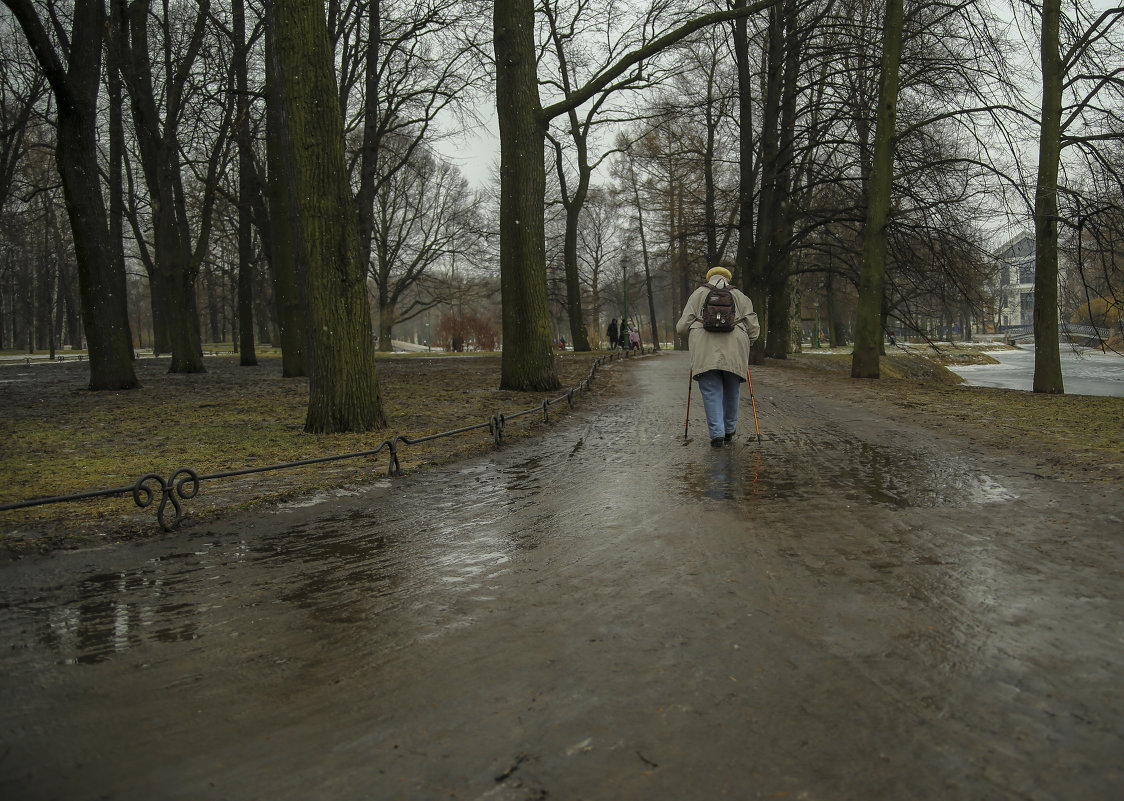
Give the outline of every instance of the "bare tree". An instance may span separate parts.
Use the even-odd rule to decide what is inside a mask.
[[[652,62],[637,66],[600,90],[582,106],[570,108],[560,118],[565,135],[546,134],[554,150],[554,170],[558,184],[559,198],[565,213],[565,230],[562,254],[565,278],[565,302],[572,344],[575,351],[590,350],[583,308],[578,253],[578,231],[594,173],[615,151],[597,147],[597,131],[635,119],[637,112],[620,106],[619,99],[625,90],[634,93],[660,82],[667,73]],[[540,62],[544,76],[541,80],[542,89],[550,96],[567,98],[588,79],[612,64],[633,46],[642,41],[640,31],[621,30],[613,4],[567,3],[551,1],[540,5],[545,20],[547,44],[543,47]]]
[[[226,90],[218,100],[222,120],[213,134],[200,189],[201,205],[197,216],[188,209],[185,175],[183,127],[197,130],[205,115],[192,113],[191,97],[196,86],[206,83],[196,69],[208,35],[209,0],[198,2],[194,17],[179,18],[180,8],[164,3],[159,16],[153,12],[150,0],[133,0],[128,4],[129,40],[122,43],[127,88],[146,187],[151,198],[154,257],[150,276],[154,302],[165,320],[172,357],[169,372],[204,372],[195,289],[195,280],[207,250],[219,163],[226,148],[235,100],[228,70],[217,77]],[[160,37],[160,51],[156,51],[149,36],[154,32]],[[153,53],[163,51],[164,58],[154,62]],[[122,5],[127,0],[111,0]]]
[[[1072,18],[1063,17],[1060,0],[1044,0],[1039,10],[1041,15],[1040,50],[1042,85],[1037,179],[1034,196],[1035,256],[1035,297],[1034,310],[1035,366],[1033,385],[1034,392],[1061,394],[1064,390],[1060,356],[1058,313],[1058,195],[1059,165],[1063,150],[1069,147],[1095,148],[1097,142],[1124,141],[1124,115],[1110,103],[1112,96],[1118,101],[1124,96],[1124,48],[1120,44],[1120,32],[1124,27],[1124,7],[1115,7],[1098,13],[1077,4]]]
[[[75,246],[83,309],[83,320],[90,359],[90,388],[96,390],[130,389],[139,386],[133,367],[123,264],[115,257],[100,180],[97,143],[97,107],[105,15],[104,4],[98,0],[74,0],[69,15],[54,7],[49,11],[50,34],[31,0],[4,0],[20,24],[55,96],[57,111],[57,160],[65,192]],[[67,17],[71,27],[65,28]]]
[[[545,175],[544,140],[549,121],[583,105],[635,66],[705,27],[761,11],[778,0],[764,0],[743,8],[697,16],[626,54],[573,91],[565,99],[544,108],[539,97],[536,70],[533,3],[529,0],[496,0],[493,12],[493,44],[497,70],[496,99],[501,151],[500,183],[501,187],[501,279],[504,313],[504,347],[501,371],[501,387],[520,390],[541,390],[557,388],[545,289],[544,206]]]
[[[438,290],[439,285],[425,282],[435,269],[469,250],[478,233],[477,202],[457,168],[440,162],[426,150],[415,149],[411,161],[382,180],[374,201],[371,277],[376,288],[379,322],[379,350],[392,351],[391,335],[394,325],[405,322],[451,298]]]
[[[340,95],[347,133],[358,128],[360,141],[352,169],[357,181],[356,200],[361,252],[366,261],[373,263],[379,199],[385,183],[396,180],[398,173],[416,169],[415,157],[422,161],[429,157],[424,153],[435,134],[435,123],[441,114],[451,113],[471,96],[482,75],[475,68],[474,50],[479,47],[480,26],[468,3],[427,0],[404,4],[368,0],[350,9],[341,7],[334,29],[336,50],[341,54]]]

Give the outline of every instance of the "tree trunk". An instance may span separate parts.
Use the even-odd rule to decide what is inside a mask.
[[[680,231],[682,224],[680,217],[682,210],[679,200],[681,194],[673,164],[669,158],[668,179],[667,219],[668,223],[667,237],[671,267],[671,281],[674,300],[672,317],[677,320],[691,292],[690,278],[684,256]],[[685,351],[689,349],[688,335],[674,334],[674,350]]]
[[[718,243],[715,174],[715,152],[716,130],[718,124],[714,109],[714,93],[715,81],[713,69],[707,69],[706,103],[704,107],[705,117],[705,128],[702,165],[704,185],[704,223],[706,246],[706,270],[719,265],[720,257]]]
[[[790,287],[790,245],[794,222],[793,171],[799,48],[795,1],[785,0],[782,16],[785,30],[781,108],[778,136],[774,204],[776,211],[771,233],[772,240],[767,268],[769,292],[768,327],[765,355],[777,359],[786,359],[792,340],[792,308],[793,294]]]
[[[123,96],[124,49],[128,36],[128,21],[123,4],[115,2],[108,8],[109,14],[106,78],[108,99],[109,133],[108,193],[109,201],[109,237],[114,259],[121,272],[125,275],[124,236],[125,204],[125,187],[124,176],[125,146]]]
[[[1033,391],[1039,393],[1062,394],[1064,389],[1061,365],[1058,313],[1058,265],[1057,188],[1060,153],[1061,100],[1063,75],[1059,46],[1060,0],[1044,0],[1041,45],[1042,79],[1042,103],[1037,185],[1035,193],[1034,216],[1036,242],[1033,321],[1035,345]]]
[[[64,303],[63,315],[65,336],[65,343],[77,350],[82,348],[82,324],[79,304],[76,294],[76,279],[73,265],[69,259],[65,258],[59,262],[59,276],[60,290]]]
[[[167,321],[167,308],[168,304],[157,289],[162,283],[159,277],[154,269],[148,269],[149,283],[149,296],[150,312],[153,323],[153,356],[171,353],[171,342],[170,327]]]
[[[34,311],[34,325],[36,349],[48,348],[50,359],[54,360],[53,319],[54,283],[52,265],[52,249],[50,245],[51,221],[49,193],[44,192],[41,196],[43,207],[43,234],[38,256],[38,273],[33,282],[35,288]]]
[[[78,268],[83,317],[89,357],[91,390],[119,390],[139,387],[133,368],[124,274],[109,241],[107,215],[98,175],[97,108],[105,15],[104,3],[93,0],[76,0],[73,5],[73,25],[67,66],[63,66],[29,0],[4,0],[18,20],[52,87],[58,106],[56,156],[71,224]]]
[[[267,191],[269,198],[269,229],[265,236],[269,244],[269,268],[277,314],[282,354],[282,377],[302,377],[307,375],[307,336],[298,275],[293,228],[298,213],[291,208],[284,178],[285,168],[282,102],[279,96],[280,77],[277,73],[276,43],[272,25],[266,25],[267,62],[266,67],[266,154],[268,169]],[[259,214],[265,218],[264,208]]]
[[[903,0],[888,0],[884,18],[882,63],[879,87],[879,101],[866,221],[864,226],[859,295],[856,313],[856,326],[851,375],[855,378],[878,378],[880,374],[879,356],[882,346],[882,318],[888,226],[894,164],[896,114],[903,21]]]
[[[629,171],[633,193],[633,198],[637,208],[638,228],[641,244],[641,248],[651,327],[651,336],[654,349],[660,350],[660,339],[657,322],[657,316],[647,240],[644,224],[643,210],[637,177],[635,173],[635,166],[630,154],[629,159]]]
[[[567,309],[572,346],[575,352],[590,350],[581,299],[581,289],[578,265],[577,245],[579,221],[587,194],[590,177],[588,167],[585,163],[584,138],[580,144],[579,165],[579,184],[571,198],[562,198],[566,213],[563,257],[566,277]]]
[[[760,337],[751,350],[751,362],[760,363],[766,355],[767,333],[773,325],[772,306],[776,299],[772,297],[770,283],[770,262],[778,255],[772,251],[777,241],[775,233],[778,215],[776,210],[779,161],[779,134],[781,97],[783,82],[783,18],[780,10],[773,6],[769,11],[768,45],[765,56],[765,98],[761,140],[761,192],[758,206],[757,229],[753,259],[747,280],[747,291],[759,316],[766,323],[766,336]]]
[[[251,196],[256,184],[253,165],[252,143],[249,118],[249,107],[244,0],[233,0],[232,5],[236,82],[238,94],[236,119],[239,174],[238,225],[238,314],[240,366],[257,366],[255,343],[254,310]]]
[[[279,92],[284,162],[283,179],[294,219],[295,249],[303,293],[309,343],[310,395],[305,430],[320,433],[369,430],[386,426],[375,368],[375,355],[366,289],[366,270],[361,258],[356,215],[345,162],[343,124],[338,105],[331,46],[320,0],[273,0],[276,58],[280,81]]]
[[[543,227],[545,180],[544,144],[546,126],[538,93],[534,33],[534,8],[531,0],[495,0],[493,14],[497,112],[501,152],[500,179],[500,254],[503,343],[501,366],[501,388],[536,391],[557,389],[560,385],[555,369],[547,295],[544,231]]]
[[[753,137],[753,115],[754,101],[752,71],[750,62],[747,20],[743,17],[735,21],[734,34],[735,57],[737,64],[739,100],[739,200],[738,243],[737,247],[734,283],[740,286],[750,299],[758,313],[763,314],[766,310],[764,281],[756,272],[754,259],[755,247],[754,230],[755,226],[754,203],[756,177],[755,152]],[[751,352],[751,362],[760,363],[763,359],[763,350],[755,347]],[[747,0],[736,0],[734,6],[740,8],[745,6]]]
[[[378,305],[379,313],[378,317],[379,323],[378,351],[388,353],[393,352],[392,331],[395,320],[395,304],[382,300],[389,297],[389,292],[380,291]]]

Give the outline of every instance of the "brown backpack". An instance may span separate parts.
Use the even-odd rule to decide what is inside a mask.
[[[730,332],[734,330],[736,319],[736,306],[732,291],[733,287],[728,285],[721,288],[708,286],[708,292],[702,307],[701,318],[704,330],[715,332]]]

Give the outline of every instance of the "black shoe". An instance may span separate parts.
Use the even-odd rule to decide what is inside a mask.
[[[736,433],[737,432],[730,432],[725,434],[724,438],[726,442],[730,442]]]
[[[719,437],[711,439],[711,447],[719,448],[724,446],[724,438]]]

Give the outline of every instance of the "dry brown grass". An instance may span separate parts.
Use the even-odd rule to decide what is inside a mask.
[[[1013,454],[1032,470],[1048,475],[1115,483],[1124,483],[1124,398],[1076,395],[1047,395],[1017,390],[962,386],[962,379],[943,367],[939,360],[918,354],[896,354],[882,359],[882,379],[875,381],[856,381],[849,379],[850,355],[839,354],[829,356],[802,354],[780,363],[794,369],[808,369],[834,376],[832,392],[883,404],[924,425],[962,435],[970,441]]]

